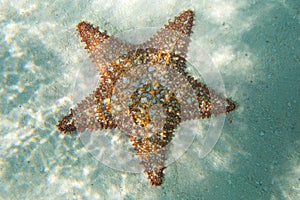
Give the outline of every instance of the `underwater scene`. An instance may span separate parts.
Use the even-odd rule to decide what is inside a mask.
[[[255,200],[300,199],[300,4],[297,0],[238,1],[234,0],[190,1],[100,0],[78,1],[62,0],[45,1],[1,0],[0,13],[0,115],[0,199],[195,199],[244,199]]]

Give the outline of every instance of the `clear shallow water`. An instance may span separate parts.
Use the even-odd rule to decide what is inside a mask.
[[[269,1],[265,2],[253,1],[221,1],[180,3],[175,0],[159,4],[147,1],[114,2],[104,1],[76,2],[70,1],[50,2],[2,1],[0,11],[1,28],[0,63],[1,76],[0,83],[1,121],[0,166],[0,199],[98,199],[171,198],[202,199],[298,199],[300,194],[299,131],[299,50],[299,3],[295,1]],[[157,188],[150,185],[144,174],[134,174],[116,171],[107,167],[96,160],[84,149],[78,137],[62,136],[56,128],[57,120],[74,104],[72,94],[78,69],[84,65],[87,56],[75,28],[78,22],[84,19],[106,30],[111,34],[138,27],[161,26],[184,9],[193,8],[196,16],[191,45],[195,42],[201,43],[203,48],[210,54],[215,64],[220,70],[228,95],[238,103],[238,109],[227,117],[223,131],[218,143],[210,154],[203,159],[199,159],[196,140],[191,146],[184,156],[165,170],[165,181],[162,187]]]

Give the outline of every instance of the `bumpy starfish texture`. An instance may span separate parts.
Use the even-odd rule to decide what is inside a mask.
[[[63,133],[78,131],[80,132],[119,128],[127,134],[152,184],[157,186],[162,184],[165,166],[167,146],[172,140],[174,131],[180,123],[187,120],[208,118],[213,114],[227,113],[235,109],[235,104],[230,100],[208,89],[206,85],[197,80],[187,72],[186,59],[194,17],[193,11],[187,10],[176,17],[166,25],[154,36],[142,44],[136,45],[124,42],[112,36],[107,35],[106,31],[102,32],[91,24],[86,22],[80,22],[77,27],[80,35],[91,58],[95,63],[99,72],[99,86],[88,96],[77,104],[75,108],[70,109],[70,113],[59,120],[58,129]],[[130,92],[129,96],[124,94],[124,88],[116,87],[123,76],[131,74],[134,78],[136,74],[141,75],[146,71],[154,70],[158,73],[152,73],[151,82],[146,82]],[[156,121],[150,113],[152,108],[156,105],[160,105],[161,110]],[[172,80],[172,89],[169,88],[168,82],[163,80]],[[136,79],[130,78],[128,85],[134,83]],[[183,92],[185,101],[177,96]],[[121,111],[115,111],[114,107],[122,107]],[[195,110],[192,104],[197,105]],[[164,120],[164,124],[159,123]],[[191,92],[187,91],[189,87]],[[131,116],[129,118],[123,115]]]

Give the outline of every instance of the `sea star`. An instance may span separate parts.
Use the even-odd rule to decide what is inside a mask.
[[[64,133],[77,131],[81,132],[117,128],[122,129],[128,136],[152,184],[157,186],[162,184],[166,158],[167,145],[171,142],[174,131],[182,121],[194,119],[208,118],[213,114],[227,113],[235,109],[235,104],[230,100],[208,89],[206,85],[197,80],[186,71],[186,57],[195,13],[191,10],[187,10],[177,16],[147,41],[142,44],[134,45],[120,40],[107,34],[106,31],[102,32],[91,24],[83,21],[79,23],[77,27],[80,35],[91,58],[95,62],[100,75],[100,83],[94,92],[78,103],[74,109],[70,109],[70,113],[59,120],[58,129]],[[150,81],[140,81],[136,89],[129,89],[145,71],[150,73]],[[161,108],[160,112],[156,113],[156,120],[151,111],[155,106]],[[117,83],[125,76],[129,77],[128,84]],[[127,88],[130,92],[126,93]]]

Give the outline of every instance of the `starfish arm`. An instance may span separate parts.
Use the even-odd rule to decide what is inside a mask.
[[[104,42],[104,40],[108,39],[109,37],[106,32],[106,30],[102,32],[99,31],[99,27],[93,27],[93,25],[87,22],[83,21],[77,25],[77,29],[82,39],[81,41],[87,44],[85,48],[89,51],[87,52],[91,53],[96,50],[99,45]]]
[[[186,71],[186,59],[173,53],[170,56],[170,65],[186,78],[182,83],[187,83],[192,87],[195,92],[195,96],[198,102],[199,109],[201,118],[209,118],[213,114],[217,115],[223,113],[228,113],[235,110],[236,106],[234,102],[227,98],[223,96],[218,94],[212,90],[208,88],[206,84],[203,83],[196,79],[192,76]],[[188,120],[198,118],[199,116],[197,112],[191,112],[183,119]],[[189,110],[192,111],[192,109]]]
[[[190,42],[190,38],[189,37],[192,32],[192,29],[194,17],[194,12],[191,10],[187,10],[182,13],[178,16],[177,15],[172,22],[169,19],[169,23],[164,26],[157,34],[152,37],[146,42],[141,45],[143,47],[149,47],[157,49],[160,49],[164,51],[170,51],[170,50],[183,57],[186,58],[186,53]]]
[[[86,130],[90,131],[110,128],[115,128],[116,126],[113,118],[111,112],[111,107],[108,98],[103,95],[104,88],[97,88],[96,90],[80,102],[77,105],[74,109],[71,109],[71,113],[63,117],[59,122],[58,127],[60,131],[65,133],[70,132],[76,131],[83,132]]]
[[[189,10],[183,12],[178,16],[175,17],[173,21],[168,20],[170,21],[169,22],[166,26],[165,24],[165,29],[169,29],[172,30],[177,31],[188,36],[192,33],[192,29],[194,17],[194,13],[193,11],[189,9]]]
[[[135,134],[131,134],[130,137],[133,146],[134,146],[137,153],[141,161],[140,164],[144,165],[144,172],[148,175],[148,179],[149,179],[152,185],[158,186],[162,184],[163,182],[163,175],[164,177],[163,171],[166,167],[165,168],[166,154],[166,146],[162,147],[148,138],[147,137],[143,137],[138,139]]]
[[[85,49],[87,49],[89,54],[92,59],[96,64],[101,74],[102,69],[110,63],[114,61],[122,55],[135,48],[135,46],[128,43],[124,42],[113,36],[107,35],[106,31],[101,32],[98,27],[93,27],[93,25],[87,22],[83,21],[77,25],[77,29],[82,39],[81,41],[86,44]]]

